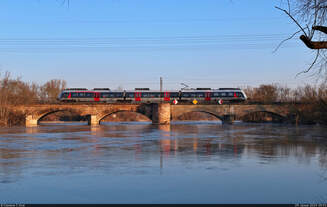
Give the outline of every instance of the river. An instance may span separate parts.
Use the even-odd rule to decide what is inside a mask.
[[[97,127],[90,127],[83,123],[71,124],[47,124],[31,128],[20,127],[0,129],[0,203],[327,203],[327,126],[300,126],[277,124],[260,124],[236,123],[232,125],[223,125],[218,122],[176,122],[169,126],[159,126],[137,122],[135,123],[106,123]]]

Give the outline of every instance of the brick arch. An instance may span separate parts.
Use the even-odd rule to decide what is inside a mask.
[[[150,117],[143,113],[139,111],[127,110],[115,110],[117,111],[113,111],[102,113],[97,115],[98,117],[98,123],[99,123],[105,118],[111,115],[123,112],[127,112],[131,113],[140,114],[145,117],[150,121],[151,121],[151,117]]]
[[[80,116],[85,115],[79,110],[77,110],[73,108],[51,108],[49,109],[41,110],[36,112],[36,113],[33,114],[34,119],[36,119],[38,123],[42,118],[43,118],[49,115],[54,113],[63,111],[76,113],[77,114],[82,115]]]
[[[277,105],[250,105],[246,106],[241,106],[237,109],[235,110],[237,115],[240,117],[241,117],[247,114],[252,113],[259,112],[263,112],[268,113],[275,114],[281,117],[286,117],[289,111],[288,107]]]
[[[260,112],[266,113],[272,115],[279,117],[283,120],[286,120],[287,118],[285,114],[273,111],[263,110],[252,110],[254,111],[249,111],[238,116],[239,118],[240,119],[241,119],[246,116],[252,114]]]
[[[175,118],[177,118],[185,114],[191,113],[198,112],[206,114],[208,114],[217,118],[221,121],[223,121],[223,116],[213,112],[204,110],[191,110],[187,111],[184,111],[175,116]]]

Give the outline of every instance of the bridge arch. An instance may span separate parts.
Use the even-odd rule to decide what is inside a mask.
[[[121,113],[130,113],[140,115],[148,121],[150,122],[152,121],[150,117],[142,113],[137,111],[125,110],[118,110],[116,111],[108,112],[100,114],[98,120],[99,125],[104,119],[112,115],[118,114]]]
[[[33,115],[32,113],[32,115],[35,121],[36,119],[38,125],[40,121],[47,116],[51,114],[53,114],[59,112],[69,112],[75,114],[79,114],[77,115],[83,116],[83,114],[78,110],[71,108],[58,108],[54,109],[49,109],[43,110],[38,112]]]
[[[262,118],[266,118],[265,115],[269,115],[272,119],[273,122],[273,118],[278,118],[278,121],[285,121],[287,118],[284,114],[273,111],[263,110],[252,110],[254,111],[249,111],[239,116],[240,121],[241,120],[244,120],[248,118],[248,119],[252,117],[246,117],[251,115],[253,116],[258,115],[259,117],[257,118]],[[261,117],[260,117],[260,113],[261,113]],[[262,121],[261,119],[260,121]]]
[[[214,117],[220,120],[221,121],[223,121],[223,116],[217,114],[209,111],[201,110],[191,110],[189,111],[185,111],[182,113],[178,114],[175,118],[176,119],[180,119],[181,117],[186,115],[187,114],[196,113],[200,113],[209,115]]]

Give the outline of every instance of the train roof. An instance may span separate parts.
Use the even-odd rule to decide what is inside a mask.
[[[68,88],[64,89],[64,91],[80,91],[89,90],[86,88]]]
[[[220,88],[218,89],[205,89],[201,90],[197,89],[184,89],[180,91],[184,92],[224,92],[239,91],[243,91],[239,88]]]
[[[124,90],[127,92],[163,92],[161,93],[168,92],[179,92],[179,90],[162,90],[164,91],[156,90]]]
[[[219,90],[242,90],[239,88],[219,88]]]

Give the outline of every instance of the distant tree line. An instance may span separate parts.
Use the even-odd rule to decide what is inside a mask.
[[[327,83],[323,83],[315,86],[307,85],[302,87],[298,87],[294,89],[289,88],[285,86],[281,86],[277,84],[261,85],[255,88],[249,87],[245,88],[244,90],[248,97],[248,103],[260,103],[269,104],[274,103],[280,104],[287,103],[290,108],[290,115],[291,117],[287,117],[288,121],[293,123],[314,124],[320,123],[321,124],[327,124]],[[255,114],[249,114],[246,118],[245,116],[246,121],[250,121],[259,122],[271,119],[269,118],[267,113],[259,113]],[[281,117],[271,117],[278,122],[282,121]]]
[[[316,103],[318,102],[322,104],[327,104],[327,83],[323,83],[315,86],[308,85],[292,89],[286,86],[282,86],[278,84],[264,84],[257,87],[247,87],[243,89],[248,97],[248,101],[251,102],[265,103],[269,104],[274,103]]]
[[[55,79],[48,81],[43,85],[39,85],[35,83],[28,83],[21,80],[21,78],[12,78],[9,72],[4,73],[6,74],[0,74],[0,101],[1,105],[5,105],[10,104],[10,105],[25,104],[32,104],[44,102],[55,102],[59,94],[66,86],[66,80],[61,80]]]
[[[5,72],[4,74],[0,74],[0,126],[7,126],[23,124],[25,120],[23,114],[17,114],[10,111],[7,107],[9,105],[18,105],[25,104],[23,105],[42,103],[46,102],[51,103],[55,102],[57,97],[62,89],[66,88],[66,81],[62,80],[54,79],[49,81],[42,85],[39,85],[35,83],[28,83],[21,80],[21,78],[12,78],[9,72]]]

